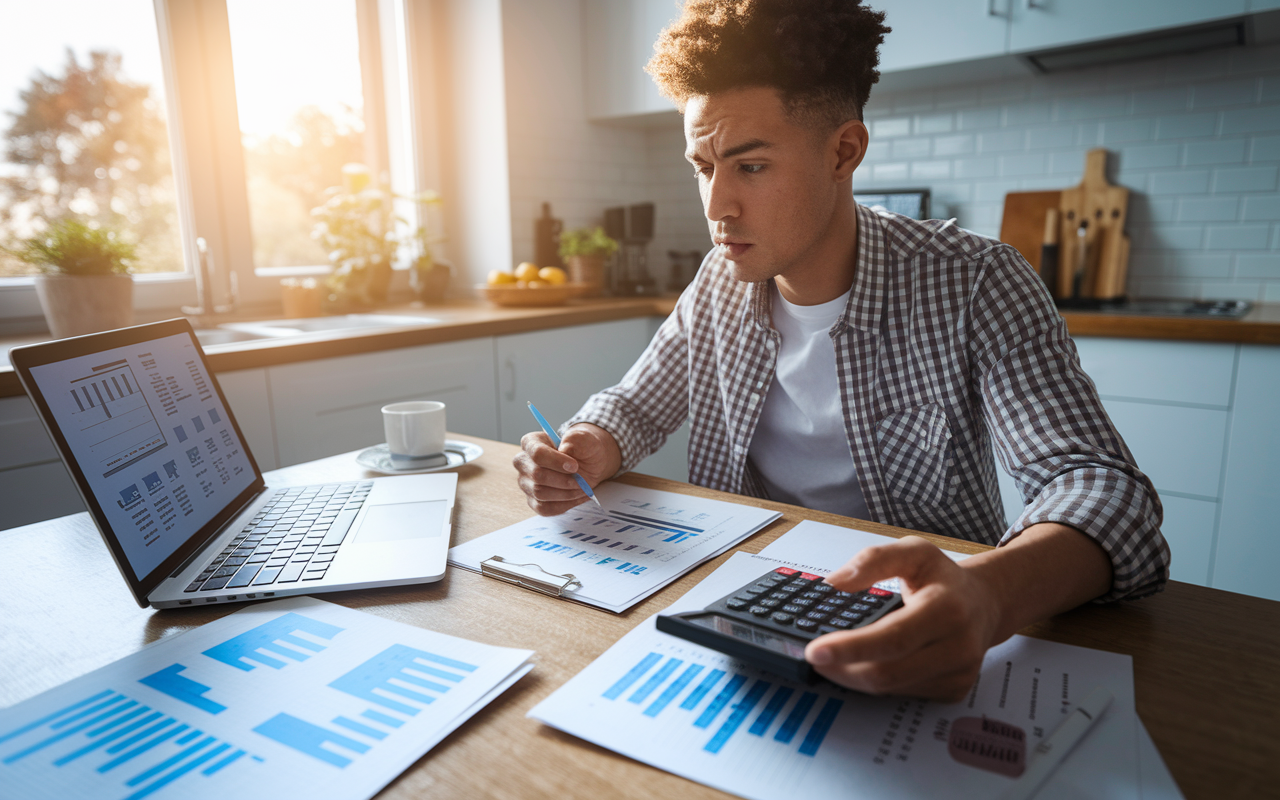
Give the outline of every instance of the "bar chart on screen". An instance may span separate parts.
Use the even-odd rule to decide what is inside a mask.
[[[248,609],[165,641],[0,713],[0,798],[149,798],[305,797],[312,798],[369,796],[511,682],[527,672],[529,651],[493,647],[393,623],[308,598],[293,598]]]

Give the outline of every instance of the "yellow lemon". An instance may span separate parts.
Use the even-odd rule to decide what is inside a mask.
[[[537,288],[548,287],[550,284],[542,280],[535,279],[528,282],[528,288],[536,289]]]
[[[528,281],[538,279],[539,275],[539,269],[536,265],[529,262],[523,262],[515,269],[515,276],[517,280],[524,281]]]
[[[508,272],[496,269],[489,271],[487,279],[487,284],[491,286],[497,286],[511,284],[516,282],[515,276]]]
[[[554,285],[563,285],[567,280],[567,276],[564,270],[558,267],[543,267],[539,272],[539,278],[549,284]]]

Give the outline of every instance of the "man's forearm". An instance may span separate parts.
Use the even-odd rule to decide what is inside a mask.
[[[1038,523],[1027,528],[1005,546],[966,559],[961,565],[990,587],[1000,612],[993,645],[1003,641],[1024,627],[1097,598],[1111,590],[1113,569],[1109,557],[1095,541],[1072,527],[1055,523]]]

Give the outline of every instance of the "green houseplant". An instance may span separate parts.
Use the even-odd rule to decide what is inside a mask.
[[[563,232],[560,236],[559,251],[568,268],[570,280],[584,285],[583,295],[592,296],[600,294],[604,285],[604,262],[618,250],[618,243],[606,234],[602,227],[597,226],[593,228],[582,228]]]
[[[430,237],[423,226],[404,234],[405,220],[394,213],[394,200],[407,199],[424,206],[439,205],[442,199],[433,191],[405,197],[371,185],[368,170],[361,165],[344,166],[344,186],[328,188],[326,202],[311,212],[316,221],[313,235],[327,251],[334,270],[328,280],[332,301],[339,307],[365,307],[377,305],[386,301],[396,255],[402,245],[411,245],[418,251],[414,257],[415,273],[430,273],[435,270],[429,246],[442,239]]]
[[[132,278],[129,272],[136,255],[136,246],[114,229],[74,217],[66,217],[51,222],[43,232],[18,242],[16,247],[5,248],[14,257],[40,270],[35,282],[37,294],[52,336],[61,338],[129,326],[133,323]]]

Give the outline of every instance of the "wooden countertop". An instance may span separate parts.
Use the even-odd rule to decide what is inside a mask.
[[[458,797],[550,798],[725,798],[724,793],[647,766],[528,719],[527,711],[588,665],[629,630],[685,593],[729,557],[716,557],[620,616],[545,597],[455,568],[433,585],[326,594],[327,600],[396,621],[493,644],[536,650],[535,669],[440,743],[379,794],[381,798]],[[1083,607],[1022,631],[1037,638],[1128,654],[1133,658],[1137,710],[1185,797],[1262,797],[1280,782],[1280,742],[1271,717],[1280,702],[1280,603],[1172,581],[1162,594],[1129,603]],[[230,604],[158,611],[138,609],[85,512],[0,533],[0,564],[21,564],[7,573],[0,627],[0,707],[11,705],[130,654],[153,641],[225,616],[242,606]],[[509,465],[516,446],[478,439],[485,455],[460,469],[453,540],[464,542],[530,516]],[[910,531],[732,495],[633,473],[619,479],[630,484],[746,503],[782,511],[782,517],[735,550],[755,553],[806,518],[897,537]],[[275,471],[266,476],[271,486],[366,477],[351,453]],[[941,547],[970,553],[985,550],[983,545],[927,535]]]
[[[377,314],[414,315],[440,321],[417,327],[320,333],[301,336],[225,344],[205,348],[215,373],[400,348],[641,317],[669,315],[674,308],[676,297],[614,298],[572,301],[565,306],[545,308],[498,308],[476,300],[463,300],[440,306],[402,305],[378,309]],[[1072,311],[1062,313],[1072,335],[1256,344],[1280,344],[1280,304],[1259,304],[1241,320],[1142,316]],[[11,366],[0,366],[0,398],[24,393]],[[0,338],[0,347],[35,341],[38,337]]]

